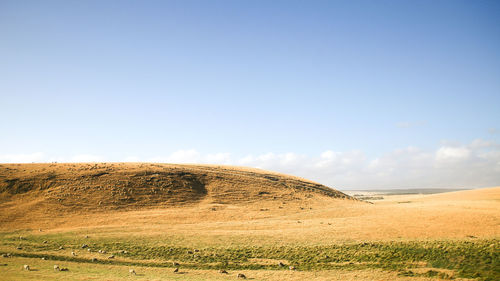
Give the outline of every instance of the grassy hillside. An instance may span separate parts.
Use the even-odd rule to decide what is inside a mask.
[[[11,254],[4,258],[0,257],[0,269],[8,280],[233,280],[239,272],[254,280],[496,280],[500,277],[499,239],[500,235],[500,188],[495,188],[430,195],[394,195],[369,203],[352,199],[340,192],[303,179],[260,170],[234,167],[118,163],[114,164],[51,164],[1,165],[0,236],[0,254]],[[70,272],[53,272],[53,264],[70,268]],[[22,271],[22,264],[30,264],[35,271]],[[139,274],[131,276],[127,271],[134,267]],[[226,269],[230,275],[218,274],[217,269]],[[178,266],[180,273],[172,272]]]
[[[4,210],[0,220],[10,221],[19,219],[28,211],[33,217],[37,214],[80,213],[88,213],[115,210],[123,211],[190,206],[198,204],[213,204],[215,209],[217,204],[250,204],[254,202],[288,202],[311,198],[334,199],[353,199],[338,191],[304,179],[261,170],[224,166],[179,165],[136,163],[94,164],[0,164],[0,208]]]

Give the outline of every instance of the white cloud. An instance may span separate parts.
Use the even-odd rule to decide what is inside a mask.
[[[190,150],[180,150],[173,153],[162,161],[160,162],[175,163],[196,163],[200,161],[200,155],[196,150],[192,149]]]
[[[458,143],[446,142],[433,151],[427,151],[412,146],[400,149],[370,159],[360,150],[344,151],[325,150],[317,155],[304,155],[291,152],[278,154],[269,152],[237,158],[228,153],[203,154],[194,149],[177,151],[166,157],[155,158],[156,162],[175,163],[205,163],[247,166],[275,171],[307,178],[335,188],[343,189],[352,188],[364,189],[377,188],[474,187],[500,185],[500,145],[491,141],[475,140],[466,146]]]
[[[29,154],[8,154],[0,155],[0,163],[30,163],[34,162],[36,163],[59,162],[101,162],[106,161],[104,157],[98,155],[88,154],[80,154],[74,155],[68,158],[56,156],[51,156],[49,157],[45,154],[41,152]]]
[[[259,155],[248,155],[237,162],[243,165],[272,170],[311,179],[335,188],[358,188],[362,189],[379,188],[388,188],[479,187],[500,185],[500,146],[495,142],[480,140],[476,140],[467,145],[447,143],[433,151],[422,150],[412,146],[401,149],[397,149],[375,158],[369,158],[361,151],[356,150],[343,152],[327,150],[316,156],[308,156],[289,153],[281,154],[267,153]]]
[[[228,153],[217,153],[215,154],[209,154],[204,157],[203,161],[204,163],[208,163],[219,164],[228,165],[232,164],[231,155]]]
[[[156,157],[145,160],[148,162],[175,163],[181,164],[182,163],[196,163],[219,164],[223,164],[228,165],[232,164],[231,157],[230,153],[218,153],[203,155],[194,149],[187,150],[180,150],[176,151],[169,155],[165,157]]]
[[[405,188],[460,187],[480,187],[500,185],[500,143],[478,139],[466,144],[443,142],[436,150],[424,150],[412,146],[400,149],[371,158],[368,157],[360,150],[344,151],[327,150],[315,155],[307,155],[290,152],[286,153],[266,153],[236,157],[227,152],[221,153],[203,154],[194,149],[175,151],[169,155],[149,158],[128,157],[122,160],[132,162],[137,161],[171,163],[200,163],[234,165],[246,166],[265,169],[307,178],[338,189]],[[110,161],[103,156],[87,154],[76,155],[69,158],[47,157],[41,152],[31,154],[10,154],[0,155],[0,162],[49,162],[54,161],[63,162],[67,161],[74,162]]]
[[[140,162],[140,158],[138,157],[133,156],[129,156],[125,158],[122,160],[125,162]]]
[[[446,147],[441,147],[436,153],[436,160],[440,162],[441,161],[458,161],[467,159],[470,155],[470,150],[464,147],[452,147],[444,146]]]
[[[314,165],[318,168],[323,168],[328,166],[332,164],[335,160],[338,154],[331,150],[328,150],[320,154],[320,160]]]
[[[398,122],[396,125],[396,127],[404,129],[406,129],[418,127],[426,125],[426,122],[424,121],[418,121],[414,122]]]
[[[40,152],[35,152],[37,153],[25,154],[8,154],[0,155],[0,163],[24,163],[39,162],[43,160],[44,158],[44,154]]]
[[[73,155],[75,156],[71,157],[69,162],[102,162],[104,161],[104,157],[98,155],[86,154],[80,154],[76,155]],[[64,162],[66,161],[62,161],[60,162]]]
[[[285,171],[291,173],[304,166],[305,163],[310,160],[307,156],[289,152],[287,153],[279,154],[271,153],[267,153],[255,156],[253,155],[248,155],[236,161],[237,165],[256,167],[254,168],[271,169]]]
[[[500,129],[496,128],[490,128],[489,127],[488,132],[493,135],[498,134],[500,134]]]
[[[490,141],[479,139],[475,139],[477,140],[473,140],[469,146],[474,149],[481,148],[498,147],[499,147],[499,145],[492,141]]]

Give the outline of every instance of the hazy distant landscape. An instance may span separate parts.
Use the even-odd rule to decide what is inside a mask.
[[[469,189],[446,189],[426,188],[420,189],[378,189],[356,190],[344,190],[344,193],[351,195],[360,194],[360,195],[364,194],[379,195],[393,195],[416,194],[432,194],[448,192],[468,190]]]
[[[415,195],[444,193],[446,192],[461,191],[468,190],[466,189],[448,189],[426,188],[421,189],[385,189],[379,190],[375,189],[361,190],[344,190],[344,194],[345,193],[358,199],[367,200],[379,200],[384,199],[384,196],[399,195]]]

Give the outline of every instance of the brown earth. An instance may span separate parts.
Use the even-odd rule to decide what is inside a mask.
[[[225,206],[230,205],[248,205],[256,202],[260,204],[273,202],[283,204],[294,201],[313,200],[321,200],[335,202],[341,200],[355,200],[343,193],[314,182],[291,176],[255,169],[225,166],[156,164],[144,163],[94,163],[72,164],[0,164],[0,226],[25,219],[26,215],[37,220],[49,216],[55,216],[98,213],[114,211],[121,212],[143,210],[177,208],[181,207],[190,208],[201,205]]]
[[[389,196],[371,203],[354,200],[340,192],[303,179],[260,170],[234,167],[216,166],[118,163],[114,164],[18,164],[0,165],[0,231],[10,231],[18,229],[31,229],[37,232],[40,227],[46,232],[75,231],[113,237],[123,236],[126,228],[127,235],[155,239],[159,236],[180,239],[187,244],[251,244],[258,240],[260,244],[290,243],[325,244],[349,241],[388,240],[439,239],[500,238],[500,187],[431,195],[419,195]]]

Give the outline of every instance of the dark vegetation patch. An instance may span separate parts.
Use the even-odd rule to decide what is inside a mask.
[[[406,270],[404,271],[399,271],[401,272],[397,274],[400,276],[415,277],[428,277],[433,278],[433,277],[441,279],[449,280],[453,280],[455,278],[444,272],[442,272],[434,270],[427,270],[426,272],[422,273],[417,273],[410,270]]]

